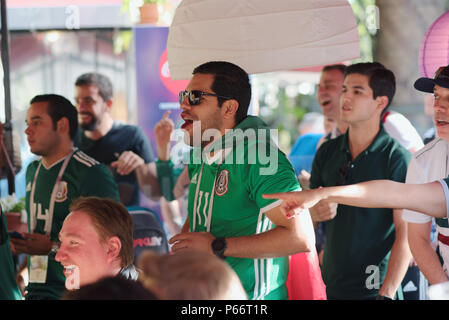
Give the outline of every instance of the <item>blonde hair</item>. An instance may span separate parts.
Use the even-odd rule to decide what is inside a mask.
[[[138,267],[141,271],[139,279],[147,288],[151,290],[157,295],[159,299],[182,300],[246,300],[247,296],[238,277],[232,268],[224,261],[215,256],[201,252],[193,251],[171,254],[159,254],[149,251],[145,251],[142,255],[138,263]]]
[[[133,222],[129,213],[124,205],[112,199],[95,197],[80,197],[73,201],[70,207],[70,212],[81,211],[89,215],[100,238],[105,243],[109,237],[117,236],[121,242],[121,249],[119,255],[122,267],[126,267],[132,264],[134,258],[133,239]]]

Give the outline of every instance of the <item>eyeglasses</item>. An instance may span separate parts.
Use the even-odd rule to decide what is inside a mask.
[[[222,96],[215,94],[201,91],[197,90],[193,90],[189,91],[180,91],[179,94],[179,103],[182,104],[186,96],[188,100],[190,106],[195,106],[200,104],[202,95],[203,96],[213,96],[221,98],[228,100],[232,98]]]
[[[346,181],[351,163],[351,161],[346,161],[348,162],[343,163],[339,169],[338,171],[339,175],[339,179],[337,182],[337,186],[346,185],[347,181]]]
[[[96,99],[95,101],[92,97],[88,96],[89,97],[79,98],[75,97],[75,104],[78,105],[84,104],[89,106],[94,104],[98,101]]]

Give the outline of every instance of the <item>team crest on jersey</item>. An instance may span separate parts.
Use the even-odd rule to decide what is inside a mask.
[[[222,170],[219,175],[217,180],[215,188],[215,192],[218,196],[222,196],[227,193],[228,189],[229,175],[229,171],[227,170]]]
[[[67,182],[63,181],[60,181],[57,187],[55,201],[59,203],[63,202],[67,200],[68,191],[68,187]]]

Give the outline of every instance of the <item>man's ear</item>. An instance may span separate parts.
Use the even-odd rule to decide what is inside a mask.
[[[228,99],[230,100],[227,100],[223,103],[221,108],[222,110],[222,114],[223,118],[228,119],[234,119],[239,106],[239,104],[237,100],[233,99]]]
[[[387,96],[378,96],[376,99],[378,104],[378,108],[379,108],[381,113],[387,106],[389,102],[389,100]]]
[[[110,112],[113,104],[113,100],[111,99],[109,99],[105,101],[106,106],[106,110],[109,112]]]
[[[58,120],[56,124],[57,124],[56,129],[60,134],[68,133],[69,135],[70,131],[70,128],[68,119],[66,117],[62,117],[62,118]]]
[[[119,257],[121,249],[121,243],[120,239],[116,236],[111,236],[107,241],[107,250],[108,260],[111,262],[115,260]]]

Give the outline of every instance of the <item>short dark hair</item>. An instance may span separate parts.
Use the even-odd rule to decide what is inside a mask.
[[[390,70],[384,67],[381,63],[377,62],[367,62],[363,63],[359,63],[351,65],[346,68],[345,77],[350,74],[355,74],[353,73],[364,75],[369,78],[369,85],[373,92],[373,99],[375,99],[379,96],[387,96],[388,100],[388,105],[384,108],[383,113],[385,112],[390,105],[394,96],[396,89],[396,83],[394,73]]]
[[[236,125],[246,118],[251,98],[251,86],[247,72],[233,63],[221,61],[212,61],[202,64],[194,69],[193,74],[210,74],[214,75],[214,81],[211,88],[216,94],[233,99],[237,100],[239,106],[235,116]],[[221,107],[226,99],[218,97],[218,106]]]
[[[51,117],[53,125],[55,131],[57,127],[57,123],[60,119],[64,117],[68,119],[69,125],[69,134],[72,141],[73,141],[76,135],[78,128],[78,121],[77,117],[78,113],[74,105],[67,99],[62,96],[55,94],[44,94],[42,95],[37,95],[31,99],[30,104],[41,102],[47,102],[48,106],[47,113]]]
[[[344,76],[346,69],[346,65],[342,64],[335,64],[331,65],[327,65],[323,67],[322,72],[322,73],[330,71],[337,70],[341,72]]]
[[[103,74],[97,73],[91,72],[93,73],[86,73],[81,75],[76,79],[75,86],[93,85],[98,87],[100,96],[102,97],[105,102],[113,98],[113,87],[111,82],[109,78]]]
[[[134,227],[132,219],[129,213],[124,205],[112,199],[95,197],[80,197],[74,200],[70,206],[70,212],[81,211],[89,215],[98,234],[100,239],[105,242],[111,237],[116,236],[121,240],[121,249],[119,255],[122,267],[126,267],[132,264],[134,259],[133,236],[133,231]]]

